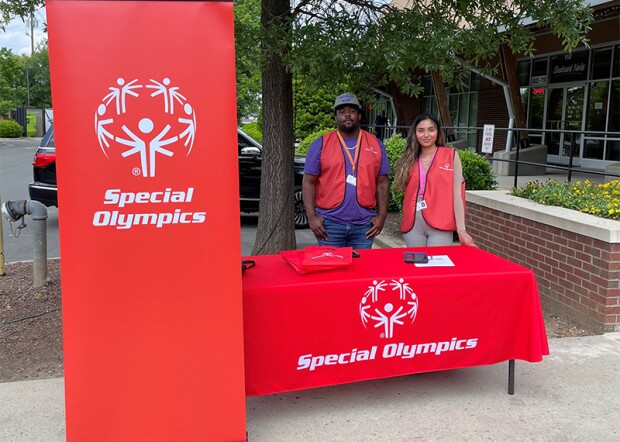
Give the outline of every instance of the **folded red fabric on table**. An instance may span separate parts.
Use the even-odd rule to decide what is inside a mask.
[[[346,267],[349,267],[352,263],[352,247],[342,247],[338,248],[329,246],[309,246],[301,250],[285,251],[281,251],[280,254],[284,260],[288,262],[298,273],[303,274],[310,272],[322,271]]]

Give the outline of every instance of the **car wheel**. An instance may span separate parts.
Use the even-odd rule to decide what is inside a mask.
[[[308,219],[303,201],[302,190],[301,188],[296,188],[294,194],[294,220],[295,228],[298,229],[306,228],[309,226]]]

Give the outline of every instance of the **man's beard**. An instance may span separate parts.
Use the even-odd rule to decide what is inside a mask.
[[[352,134],[356,132],[359,128],[360,127],[353,122],[351,122],[351,126],[348,126],[344,124],[344,123],[340,125],[339,130],[344,133],[347,134]]]

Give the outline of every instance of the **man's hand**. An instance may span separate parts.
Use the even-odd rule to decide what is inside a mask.
[[[377,216],[376,216],[371,219],[372,226],[373,225],[371,229],[366,232],[366,237],[369,238],[373,238],[380,234],[384,226],[385,221],[385,217]]]
[[[326,240],[328,236],[327,231],[323,227],[323,217],[317,216],[309,216],[309,226],[312,231],[317,239],[322,240]]]

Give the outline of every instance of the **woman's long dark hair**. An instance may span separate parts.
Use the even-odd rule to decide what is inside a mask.
[[[445,143],[443,131],[440,121],[433,115],[428,113],[424,113],[415,118],[409,130],[404,153],[395,165],[395,187],[399,190],[404,191],[408,183],[411,168],[420,156],[421,148],[416,136],[416,132],[417,126],[423,121],[430,120],[437,126],[437,135],[436,146],[444,146]]]

